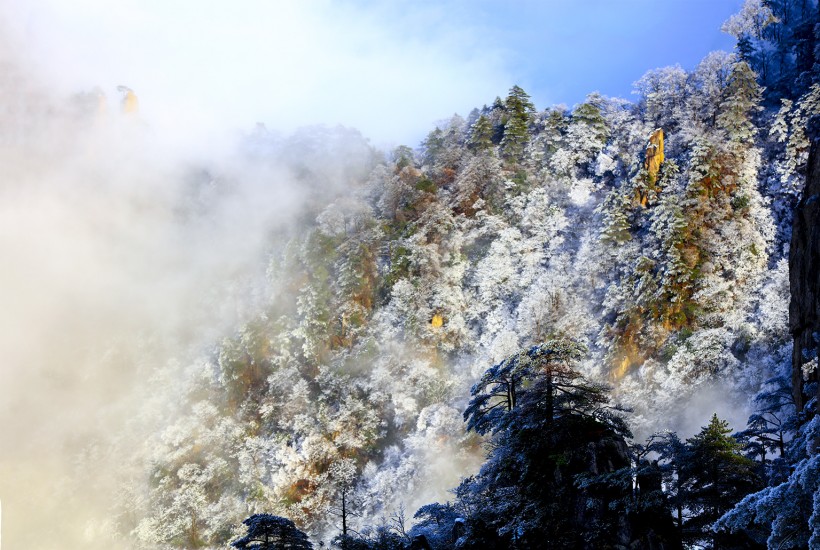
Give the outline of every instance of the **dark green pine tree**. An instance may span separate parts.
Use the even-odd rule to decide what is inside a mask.
[[[426,165],[431,165],[435,164],[439,156],[442,152],[445,146],[444,133],[438,126],[435,130],[431,131],[422,143],[422,162]]]
[[[621,189],[615,189],[607,195],[597,210],[601,215],[603,222],[602,241],[619,245],[628,241],[632,238],[630,215],[632,211],[631,197],[624,194]]]
[[[692,233],[691,222],[680,194],[671,189],[661,195],[651,214],[650,232],[656,240],[659,287],[655,297],[657,305],[655,312],[657,318],[667,327],[683,327],[693,321],[694,311],[692,296],[694,292],[695,276],[694,262],[687,248],[692,246]],[[673,160],[665,161],[659,185],[660,189],[669,188],[678,176],[679,168]]]
[[[516,85],[512,87],[505,101],[505,108],[507,116],[504,126],[504,132],[501,144],[503,153],[506,158],[516,161],[521,159],[529,139],[529,127],[532,121],[535,109],[530,97],[523,89]]]
[[[768,475],[782,482],[784,477],[783,473],[787,468],[787,448],[788,434],[793,433],[799,425],[792,393],[790,377],[780,375],[767,380],[754,399],[756,409],[747,421],[747,429],[736,434],[739,441],[743,442],[746,453],[750,458],[758,457],[764,466],[769,466]]]
[[[242,550],[311,550],[313,547],[305,533],[298,529],[292,521],[286,518],[269,514],[254,514],[242,522],[248,529],[247,535],[231,543],[232,547]]]
[[[548,549],[571,548],[608,548],[621,537],[619,519],[609,505],[619,497],[618,491],[600,491],[580,488],[574,483],[579,474],[606,473],[630,465],[624,437],[629,437],[629,431],[617,407],[609,405],[608,387],[584,379],[573,367],[585,352],[584,346],[565,339],[554,339],[512,355],[488,370],[471,391],[473,397],[464,414],[469,430],[491,435],[490,454],[479,474],[464,481],[456,492],[461,508],[474,511],[466,516],[468,533],[464,548],[537,548]]]
[[[740,61],[733,65],[728,81],[725,98],[721,103],[717,120],[718,127],[726,131],[730,142],[744,144],[753,142],[757,131],[752,116],[761,109],[760,104],[763,92],[757,82],[757,76],[746,61]]]
[[[591,169],[597,156],[605,146],[610,135],[610,130],[601,108],[605,101],[599,94],[591,94],[584,103],[575,108],[571,115],[564,142],[569,148],[573,165],[589,175],[593,175]]]
[[[687,462],[681,466],[681,475],[686,482],[683,506],[692,514],[684,524],[683,535],[686,543],[714,549],[723,548],[756,548],[752,540],[742,533],[714,532],[711,525],[746,495],[761,488],[762,484],[756,473],[756,463],[742,454],[742,445],[730,435],[731,431],[727,422],[718,418],[715,413],[708,425],[702,428],[698,434],[687,440]]]
[[[601,110],[593,101],[588,101],[578,106],[572,113],[572,122],[585,124],[589,128],[592,137],[596,143],[596,147],[599,151],[606,142],[610,134],[609,128]]]
[[[482,152],[487,150],[492,147],[493,127],[492,123],[489,118],[484,115],[480,115],[470,129],[469,142],[470,148],[478,152]]]
[[[661,471],[662,478],[668,510],[672,515],[680,537],[682,537],[684,523],[688,518],[685,508],[687,495],[686,491],[687,483],[686,475],[689,470],[687,466],[690,460],[690,449],[685,441],[681,441],[676,432],[663,432],[652,435],[646,445],[646,450],[657,454],[659,467]]]

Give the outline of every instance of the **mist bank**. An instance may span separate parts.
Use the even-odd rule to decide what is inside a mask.
[[[4,532],[7,543],[52,548],[100,548],[116,528],[110,512],[130,475],[141,479],[144,438],[168,421],[169,403],[177,400],[185,366],[212,349],[215,343],[257,312],[271,293],[279,292],[268,276],[269,260],[287,236],[298,233],[305,217],[315,216],[316,203],[343,193],[351,180],[362,180],[377,156],[364,138],[353,130],[317,127],[278,137],[260,127],[237,137],[224,150],[168,148],[141,115],[134,91],[93,89],[67,96],[54,93],[21,65],[6,48],[0,63],[0,156],[4,173],[0,186],[0,248],[3,252],[3,268],[0,272],[0,349],[5,360],[0,368],[0,497],[4,505]],[[45,516],[52,527],[47,541],[37,527]]]

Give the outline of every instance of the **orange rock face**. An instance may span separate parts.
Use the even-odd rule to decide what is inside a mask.
[[[126,93],[122,103],[122,108],[124,113],[129,114],[133,114],[137,113],[139,109],[139,105],[138,100],[136,94],[130,90],[126,92]]]
[[[658,191],[655,185],[660,167],[664,160],[664,137],[663,130],[658,127],[651,135],[646,150],[644,166],[647,174],[646,179],[641,181],[636,188],[635,193],[635,201],[642,206],[646,208],[650,192],[655,193]]]
[[[121,85],[117,87],[118,91],[122,92],[123,96],[121,105],[122,111],[125,114],[133,115],[138,113],[139,109],[139,103],[136,95],[133,90],[126,86]]]
[[[649,183],[653,185],[656,180],[659,169],[664,160],[664,134],[662,129],[658,128],[651,135],[647,146],[644,166],[649,175]]]

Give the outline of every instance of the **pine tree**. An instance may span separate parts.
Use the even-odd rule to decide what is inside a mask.
[[[577,107],[572,114],[572,124],[583,124],[587,129],[588,135],[584,136],[588,142],[583,144],[575,144],[595,152],[600,151],[603,147],[610,134],[610,130],[604,117],[601,108],[596,102],[601,100],[600,96],[593,95],[586,99],[589,99]]]
[[[820,457],[815,446],[818,435],[818,422],[808,422],[791,434],[793,438],[787,444],[788,467],[784,469],[785,477],[773,481],[772,485],[746,497],[716,522],[716,528],[730,530],[737,533],[752,533],[769,548],[807,548],[814,549],[820,547],[820,526],[817,521],[820,516]]]
[[[731,142],[741,144],[752,143],[756,137],[757,131],[753,118],[754,114],[761,109],[760,104],[762,91],[757,82],[757,76],[745,60],[734,64],[728,80],[725,98],[721,104],[717,120],[718,127],[726,131]]]
[[[719,419],[715,413],[708,425],[693,437],[687,440],[688,459],[681,470],[686,486],[684,505],[692,515],[684,524],[684,540],[705,545],[709,548],[720,548],[732,541],[745,538],[742,534],[735,535],[713,532],[710,526],[745,496],[760,487],[761,483],[755,471],[756,467],[754,462],[742,455],[742,445],[732,436],[727,422]]]
[[[618,245],[630,240],[632,238],[630,218],[631,210],[631,200],[619,189],[613,189],[606,197],[597,210],[601,215],[603,220],[602,241]]]
[[[481,114],[471,128],[470,131],[469,143],[470,147],[480,153],[484,152],[493,146],[492,140],[493,132],[492,122],[486,116]]]
[[[535,109],[528,94],[517,85],[511,88],[505,103],[505,107],[507,119],[505,124],[503,137],[501,144],[504,156],[511,160],[518,161],[522,156],[529,139],[529,129]]]
[[[321,234],[319,231],[314,231],[307,239],[301,252],[301,258],[308,276],[297,297],[297,309],[300,326],[299,335],[303,341],[303,352],[306,359],[319,363],[329,349],[334,326],[333,319],[333,295],[332,291],[333,275],[330,267],[337,257],[338,252],[335,247],[337,240]]]
[[[248,531],[245,536],[233,542],[231,546],[240,550],[311,550],[313,547],[305,533],[299,530],[291,520],[282,517],[269,514],[254,514],[243,521]]]
[[[689,472],[687,465],[690,459],[690,447],[674,432],[654,433],[648,441],[646,447],[648,451],[657,453],[659,466],[665,487],[665,492],[670,509],[680,534],[682,537],[684,522],[689,519],[685,514],[687,498],[687,476]]]
[[[624,438],[630,434],[618,407],[609,406],[608,387],[585,380],[573,367],[585,351],[583,346],[565,339],[553,339],[510,356],[490,369],[472,391],[473,398],[464,414],[469,430],[493,434],[490,454],[479,475],[464,481],[459,491],[466,496],[465,508],[478,504],[476,514],[469,517],[469,548],[502,548],[511,543],[517,548],[560,548],[581,547],[581,540],[594,547],[615,537],[619,526],[608,504],[614,495],[580,489],[573,483],[576,475],[590,472],[605,473],[610,464],[614,469],[629,466]]]
[[[444,133],[442,129],[437,127],[432,131],[430,132],[422,143],[422,162],[426,165],[431,165],[435,164],[444,147]]]
[[[332,464],[329,469],[330,479],[335,483],[337,495],[333,506],[328,511],[341,520],[339,539],[341,550],[351,550],[352,542],[348,540],[352,531],[350,525],[351,517],[359,515],[357,508],[361,505],[354,492],[357,475],[357,469],[354,459],[343,459]]]
[[[786,442],[798,426],[798,420],[791,388],[791,381],[785,376],[779,376],[767,380],[755,397],[755,410],[747,421],[747,429],[738,434],[738,438],[746,442],[747,453],[751,456],[759,456],[761,461],[765,466],[768,462],[767,456],[772,455],[775,461],[785,461],[787,457]],[[771,473],[776,480],[779,476],[779,467]]]
[[[600,105],[605,101],[599,94],[591,94],[585,102],[576,107],[572,113],[565,138],[570,164],[569,166],[561,166],[553,161],[554,168],[565,175],[569,175],[575,166],[589,173],[591,167],[596,156],[603,150],[610,135],[610,129],[604,116]],[[555,157],[561,158],[557,153]]]

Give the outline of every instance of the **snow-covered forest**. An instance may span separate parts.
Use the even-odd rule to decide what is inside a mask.
[[[283,529],[302,530],[312,542],[346,549],[436,548],[820,548],[820,456],[814,446],[820,418],[813,414],[817,357],[806,357],[804,397],[797,403],[792,390],[792,338],[789,327],[789,255],[793,212],[802,194],[809,151],[808,120],[820,112],[820,13],[814,0],[748,0],[723,29],[738,39],[735,52],[713,51],[691,72],[676,66],[650,70],[637,82],[632,100],[592,94],[576,106],[536,106],[519,85],[474,110],[438,123],[421,144],[380,152],[353,129],[313,127],[283,137],[260,126],[246,135],[230,165],[189,167],[176,177],[185,182],[173,214],[192,226],[225,209],[255,206],[236,200],[250,165],[256,181],[285,174],[298,185],[296,214],[253,235],[257,279],[237,276],[219,296],[250,295],[253,306],[229,314],[190,361],[140,359],[133,375],[147,385],[122,436],[77,450],[75,468],[91,479],[96,459],[114,456],[122,466],[109,516],[89,522],[85,530],[122,548],[225,548],[247,534],[242,521],[256,513],[288,517]],[[93,96],[73,98],[76,112],[93,110]],[[230,255],[232,243],[216,243],[215,249]],[[135,451],[128,430],[144,439]]]

